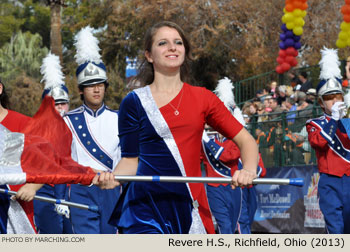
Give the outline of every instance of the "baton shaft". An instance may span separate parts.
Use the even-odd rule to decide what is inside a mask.
[[[37,200],[50,203],[55,203],[65,205],[72,207],[78,208],[86,210],[90,210],[90,207],[87,205],[71,202],[63,200],[59,200],[55,199],[36,195],[35,197],[34,195],[34,199]],[[4,193],[10,195],[16,195],[17,193],[17,192],[4,189],[1,189],[0,187],[0,193]]]
[[[192,177],[170,176],[121,176],[117,175],[119,176],[115,176],[115,179],[119,181],[129,182],[133,181],[142,182],[167,182],[188,183],[224,183],[229,184],[232,182],[232,178],[216,177]],[[302,180],[298,178],[298,184],[291,182],[291,179],[264,178],[263,178],[257,178],[253,180],[253,184],[267,184],[290,185],[294,185],[301,186]]]

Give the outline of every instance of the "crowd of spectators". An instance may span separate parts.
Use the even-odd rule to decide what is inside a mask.
[[[311,148],[307,140],[307,134],[305,128],[305,124],[307,120],[320,114],[320,109],[317,103],[316,95],[316,91],[311,80],[306,72],[297,73],[291,70],[288,74],[289,80],[288,85],[278,85],[276,81],[272,81],[262,89],[257,91],[255,98],[250,101],[245,102],[242,108],[242,112],[249,129],[255,137],[267,167],[276,166],[280,166],[284,164],[296,165],[309,164]]]

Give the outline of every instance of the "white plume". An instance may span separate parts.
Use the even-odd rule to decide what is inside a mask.
[[[43,59],[43,62],[41,66],[40,71],[43,76],[41,82],[45,82],[45,87],[43,88],[47,89],[64,84],[64,76],[62,72],[62,68],[60,64],[60,60],[58,56],[53,54],[50,51],[47,56]]]
[[[76,35],[74,39],[75,41],[76,53],[75,58],[78,65],[84,64],[84,63],[88,61],[92,61],[98,64],[102,62],[100,52],[99,54],[100,49],[98,45],[99,43],[98,39],[94,36],[92,32],[93,30],[94,29],[89,26],[86,27],[81,29]]]
[[[237,120],[245,127],[245,123],[244,118],[242,112],[236,105],[233,92],[234,87],[230,79],[226,77],[222,78],[224,79],[219,80],[218,84],[214,91],[214,92],[218,97],[225,105]]]
[[[336,78],[340,79],[342,78],[341,73],[339,66],[340,66],[340,62],[337,53],[337,49],[329,49],[325,47],[324,46],[322,50],[321,48],[321,59],[319,63],[321,71],[320,72],[320,77],[318,77],[322,80],[334,79]]]
[[[229,109],[233,108],[236,104],[234,98],[233,90],[234,88],[232,83],[230,79],[226,77],[222,78],[224,79],[219,80],[218,84],[214,91],[214,92],[218,97],[225,105],[228,109]]]
[[[243,126],[247,126],[246,125],[243,115],[242,110],[241,112],[240,108],[236,107],[234,109],[233,117],[234,116],[236,120],[238,120]]]

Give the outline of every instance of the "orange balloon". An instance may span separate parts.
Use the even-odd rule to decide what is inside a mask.
[[[307,3],[303,3],[301,8],[302,10],[306,10],[308,8],[308,4]]]
[[[343,5],[341,8],[341,12],[343,15],[350,14],[350,9],[349,5]]]
[[[344,15],[344,20],[345,22],[350,23],[350,15],[349,14],[345,14],[347,15]]]
[[[287,4],[285,7],[286,11],[288,12],[292,12],[294,10],[294,6],[291,4]]]
[[[345,0],[345,4],[346,4],[350,5],[350,0]]]
[[[298,1],[299,2],[294,2],[293,4],[295,9],[301,9],[301,8],[303,4],[304,3],[302,3]]]

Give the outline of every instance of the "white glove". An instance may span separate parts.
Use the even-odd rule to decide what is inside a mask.
[[[70,216],[70,211],[68,206],[60,204],[55,204],[55,211],[60,215],[64,215],[68,220]]]
[[[207,143],[211,140],[210,139],[206,132],[204,131],[203,130],[202,140],[206,143]]]
[[[335,102],[331,109],[332,114],[332,118],[337,121],[342,118],[346,115],[346,106],[344,102]]]

